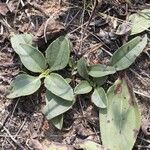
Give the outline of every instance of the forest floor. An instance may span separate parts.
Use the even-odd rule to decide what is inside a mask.
[[[37,92],[30,96],[23,97],[12,100],[7,99],[6,96],[11,82],[21,69],[25,69],[22,65],[18,57],[12,48],[10,42],[10,38],[13,33],[30,33],[34,35],[34,41],[42,51],[55,39],[61,35],[67,34],[73,44],[72,52],[71,56],[77,59],[84,55],[89,63],[97,63],[97,62],[105,64],[109,61],[110,57],[128,38],[127,32],[120,36],[116,34],[114,34],[117,26],[125,20],[127,19],[130,14],[141,10],[150,8],[150,4],[148,0],[122,0],[103,1],[98,3],[94,11],[94,3],[88,2],[90,6],[85,5],[84,0],[62,0],[62,4],[55,0],[18,0],[1,0],[0,3],[0,150],[28,150],[32,149],[43,150],[43,146],[49,146],[53,141],[62,144],[73,145],[84,140],[90,139],[101,144],[99,125],[98,110],[91,102],[89,96],[80,96],[80,100],[75,103],[72,109],[65,113],[63,129],[60,131],[53,126],[50,121],[49,123],[41,112],[41,110],[45,102],[43,98],[43,95]],[[127,75],[132,83],[134,91],[138,100],[139,107],[142,115],[142,121],[141,128],[134,146],[134,150],[146,150],[150,149],[150,60],[150,42],[149,40],[147,46],[140,56],[136,60],[132,66],[126,70]],[[105,86],[107,87],[113,83],[117,79],[118,75],[116,74],[107,79]],[[150,33],[146,31],[148,35],[150,38]],[[47,37],[47,44],[46,42],[45,37]]]

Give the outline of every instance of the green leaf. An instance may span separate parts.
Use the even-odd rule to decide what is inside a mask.
[[[100,64],[95,64],[97,65],[90,66],[90,69],[88,74],[93,77],[103,77],[110,74],[114,74],[116,71],[117,70],[113,67]]]
[[[143,37],[145,38],[137,37],[133,39],[127,43],[125,44],[116,51],[113,55],[110,61],[111,66],[115,67],[118,71],[121,70],[128,68],[135,60],[143,50],[145,47],[147,43],[147,36]]]
[[[82,59],[78,60],[77,65],[77,71],[82,78],[83,76],[83,78],[88,80],[89,78],[87,66],[85,58],[80,58]]]
[[[76,94],[84,94],[88,93],[92,90],[92,86],[88,83],[90,82],[84,81],[82,81],[75,87],[74,92]]]
[[[64,113],[69,110],[72,106],[74,102],[72,101],[67,101],[55,95],[49,91],[47,89],[46,96],[46,105],[43,110],[43,114],[45,115],[48,120],[50,120]]]
[[[96,84],[96,85],[100,87],[101,86],[105,83],[108,77],[107,76],[103,76],[105,77],[93,78],[93,80]]]
[[[46,68],[46,59],[45,59],[43,54],[37,49],[36,48],[26,44],[20,44],[20,47],[27,53],[23,55],[19,55],[21,60],[21,61],[25,67],[29,70],[33,72],[43,72]]]
[[[63,125],[63,114],[60,115],[52,119],[51,121],[56,128],[60,130],[62,129]]]
[[[56,70],[60,70],[66,67],[69,61],[69,59],[71,48],[69,39],[66,37],[62,36],[58,38],[50,44],[46,51],[46,55],[47,61],[50,67],[51,72],[52,71]]]
[[[88,140],[86,140],[82,142],[75,145],[76,149],[90,150],[108,150],[106,149],[101,145],[92,141]]]
[[[131,150],[136,140],[140,127],[140,114],[136,101],[136,99],[130,84],[128,80],[126,79],[118,79],[114,84],[112,87],[110,87],[107,93],[108,98],[107,105],[107,109],[100,109],[99,115],[100,119],[100,125],[101,137],[103,145],[108,148],[112,150]]]
[[[66,80],[68,84],[70,84],[72,80],[71,78],[65,78],[65,80]]]
[[[150,9],[145,9],[137,13],[135,13],[129,16],[129,21],[131,21],[132,25],[131,35],[137,34],[143,32],[144,30],[148,30],[149,27],[150,29]]]
[[[54,94],[68,101],[73,101],[74,97],[73,90],[71,87],[63,77],[55,73],[52,73],[46,77],[44,81],[45,87]]]
[[[106,108],[107,101],[107,97],[105,92],[103,88],[99,87],[98,87],[96,88],[95,88],[93,93],[91,97],[91,100],[97,107],[102,108]]]
[[[12,99],[15,98],[22,96],[24,96],[32,94],[37,91],[40,87],[41,85],[41,81],[39,77],[35,77],[25,74],[21,74],[19,75],[18,75],[12,83],[11,85],[12,89],[7,97],[8,98]]]
[[[24,33],[26,34],[13,35],[10,40],[13,48],[15,52],[19,55],[26,55],[27,54],[25,50],[22,48],[20,44],[22,43],[23,44],[27,44],[32,45],[32,35],[30,34],[28,34]]]

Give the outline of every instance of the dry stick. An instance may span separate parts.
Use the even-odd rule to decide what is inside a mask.
[[[18,1],[15,14],[13,20],[13,22],[14,24],[17,16],[18,10],[21,0],[18,0]]]
[[[22,124],[17,132],[14,137],[15,138],[16,138],[25,124],[27,119],[28,118],[25,118]]]
[[[48,24],[51,18],[50,16],[46,21],[44,28],[44,35],[45,43],[47,43],[46,31],[47,29]]]
[[[135,91],[133,92],[139,95],[143,96],[149,99],[150,99],[150,95],[146,95],[138,91],[137,92],[135,88],[133,91]]]
[[[10,119],[12,119],[12,118],[17,107],[18,103],[20,99],[19,97],[13,109]]]
[[[146,149],[148,149],[146,150],[150,149],[150,145],[146,146],[136,145],[138,146],[134,146],[136,147],[142,149],[140,148]]]
[[[9,138],[9,135],[4,135],[0,134],[0,137],[5,138]],[[15,137],[19,137],[21,136],[17,136]]]
[[[6,138],[6,141],[11,145],[14,150],[16,150],[16,147],[13,143],[13,142]]]
[[[150,140],[145,139],[141,137],[136,137],[139,138],[141,140],[142,140],[150,144]]]
[[[84,36],[86,31],[87,31],[87,29],[94,15],[98,2],[97,0],[94,0],[94,6],[92,10],[91,15],[86,25],[85,29],[81,28],[83,29],[83,31],[81,39],[81,43],[80,48],[82,47],[82,44],[84,40],[83,39]],[[85,7],[84,5],[84,12],[86,8]],[[84,18],[84,17],[83,16],[83,18]]]
[[[3,126],[4,131],[8,134],[12,141],[23,150],[26,149],[19,143],[18,142],[13,136],[12,136],[7,128]],[[2,125],[1,121],[0,124],[1,125]]]
[[[75,29],[73,31],[69,32],[70,34],[76,31],[86,25],[88,22],[85,22],[85,23],[79,26]]]
[[[84,28],[81,28],[81,38],[79,47],[79,51],[82,51],[83,41],[84,35],[85,33]],[[84,16],[85,10],[86,0],[84,0],[84,6],[82,14],[81,18],[82,17],[81,19],[83,25],[84,22]]]
[[[10,115],[10,113],[8,113],[6,117],[5,117],[3,122],[1,122],[0,129],[1,130],[7,121]]]
[[[9,33],[14,32],[15,32],[15,31],[3,17],[0,21],[1,24],[5,27],[6,27]]]
[[[130,68],[130,71],[139,77],[140,80],[143,80],[147,85],[147,81],[142,78],[137,72]]]
[[[80,10],[74,15],[76,16],[73,16],[73,18],[71,20],[67,25],[66,22],[68,21],[65,21],[65,28],[69,27],[69,26],[77,16],[79,14]]]
[[[46,34],[47,27],[49,23],[50,20],[53,19],[56,13],[55,13],[49,17],[46,21],[44,28],[44,33],[45,43],[47,43],[47,39]]]
[[[98,4],[98,1],[96,0],[94,0],[94,6],[92,10],[91,15],[86,26],[84,31],[86,31],[95,13],[96,8]]]
[[[101,46],[102,48],[102,44],[98,44],[94,45],[93,47],[91,47],[89,51],[87,51],[84,55],[88,56],[89,54],[94,52],[97,51]]]
[[[95,127],[93,127],[93,129],[95,133],[97,139],[100,143],[100,136],[97,134],[101,134],[100,133],[96,131]]]

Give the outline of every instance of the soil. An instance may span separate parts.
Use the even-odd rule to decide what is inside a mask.
[[[39,150],[46,149],[42,146],[47,146],[54,142],[61,144],[73,145],[84,140],[90,140],[101,143],[99,127],[98,109],[91,103],[89,95],[78,96],[73,108],[66,113],[64,117],[64,125],[61,131],[55,128],[50,121],[47,121],[41,111],[45,103],[43,93],[46,91],[42,88],[39,90],[42,92],[37,92],[30,96],[22,97],[11,100],[7,99],[6,96],[9,90],[10,84],[14,77],[19,74],[22,70],[27,71],[21,63],[18,56],[14,52],[10,43],[10,38],[13,33],[30,33],[34,35],[34,41],[38,46],[42,53],[50,43],[59,36],[67,34],[73,45],[71,57],[76,60],[83,56],[86,58],[88,63],[91,64],[101,63],[106,64],[109,62],[111,54],[115,52],[115,50],[128,40],[128,31],[125,31],[122,36],[116,34],[116,27],[132,13],[146,8],[150,8],[150,4],[148,0],[134,0],[130,1],[124,0],[101,1],[97,4],[95,9],[93,9],[95,4],[94,1],[88,1],[89,5],[84,6],[84,0],[78,0],[74,1],[70,0],[64,0],[60,1],[54,0],[49,1],[45,0],[1,0],[0,3],[0,121],[0,150],[32,150]],[[133,85],[134,92],[135,92],[142,116],[142,123],[140,131],[134,147],[135,150],[146,150],[150,149],[150,67],[150,42],[149,40],[147,46],[141,55],[136,60],[132,66],[126,70],[126,73]],[[118,76],[118,74],[109,77],[103,86],[106,88],[113,83]],[[145,31],[148,35],[150,37],[149,31]],[[104,16],[101,14],[106,14],[109,16]]]

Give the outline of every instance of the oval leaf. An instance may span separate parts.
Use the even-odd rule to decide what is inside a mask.
[[[20,46],[26,53],[26,55],[19,55],[21,60],[21,61],[25,67],[29,70],[33,72],[43,72],[46,68],[46,59],[45,59],[43,54],[37,49],[36,48],[26,44],[20,44]]]
[[[90,65],[90,70],[88,74],[93,77],[103,77],[110,74],[114,74],[116,71],[117,70],[113,67],[100,64],[95,65],[91,66]]]
[[[60,115],[52,119],[51,120],[51,121],[56,128],[60,130],[62,129],[63,125],[63,115],[64,114]]]
[[[131,150],[136,140],[140,127],[140,114],[135,98],[135,96],[129,82],[125,79],[120,80],[119,78],[114,84],[108,91],[107,94],[108,98],[107,109],[100,109],[99,118],[100,116],[100,127],[102,142],[104,146],[110,149],[115,150]]]
[[[129,16],[129,20],[131,21],[132,25],[131,35],[137,34],[143,32],[143,31],[148,29],[150,26],[150,9],[145,9],[140,12],[133,14]]]
[[[62,69],[66,67],[69,61],[69,59],[71,48],[69,39],[63,36],[62,36],[58,38],[50,44],[46,51],[46,55],[47,61],[50,67],[50,69],[51,71],[58,70]]]
[[[67,101],[55,95],[49,91],[47,89],[46,96],[46,105],[43,110],[43,114],[45,115],[48,120],[50,120],[64,113],[69,110],[72,106],[73,105],[73,101]]]
[[[11,90],[9,95],[7,95],[7,98],[11,98],[10,99],[22,96],[24,96],[32,94],[37,91],[40,87],[41,85],[41,81],[39,77],[35,77],[25,74],[20,74],[22,75],[18,75],[12,83],[12,90]]]
[[[46,77],[44,81],[45,87],[54,94],[66,100],[71,101],[74,99],[73,89],[71,87],[63,77],[55,73],[52,73]]]
[[[88,80],[89,78],[87,66],[85,58],[80,58],[82,59],[78,60],[77,65],[77,70],[80,76],[83,77],[83,78]]]
[[[121,70],[128,68],[135,60],[140,53],[142,52],[145,47],[147,43],[147,37],[146,35],[143,39],[139,37],[137,37],[133,39],[127,43],[125,44],[116,51],[113,55],[110,62],[111,66],[115,67],[118,71]]]
[[[89,82],[85,81],[82,81],[75,87],[74,92],[76,94],[84,94],[89,93],[92,89],[91,84],[90,86]]]
[[[91,97],[91,100],[97,107],[102,108],[106,108],[107,101],[107,97],[105,92],[103,88],[99,87],[95,88],[95,89]]]
[[[15,52],[19,55],[26,55],[26,51],[22,48],[20,44],[23,43],[21,44],[25,44],[32,45],[32,35],[30,34],[21,34],[17,35],[13,35],[10,40],[13,48]]]
[[[100,87],[101,86],[105,83],[108,77],[107,76],[103,76],[105,77],[93,78],[93,80],[96,84],[96,85]]]

